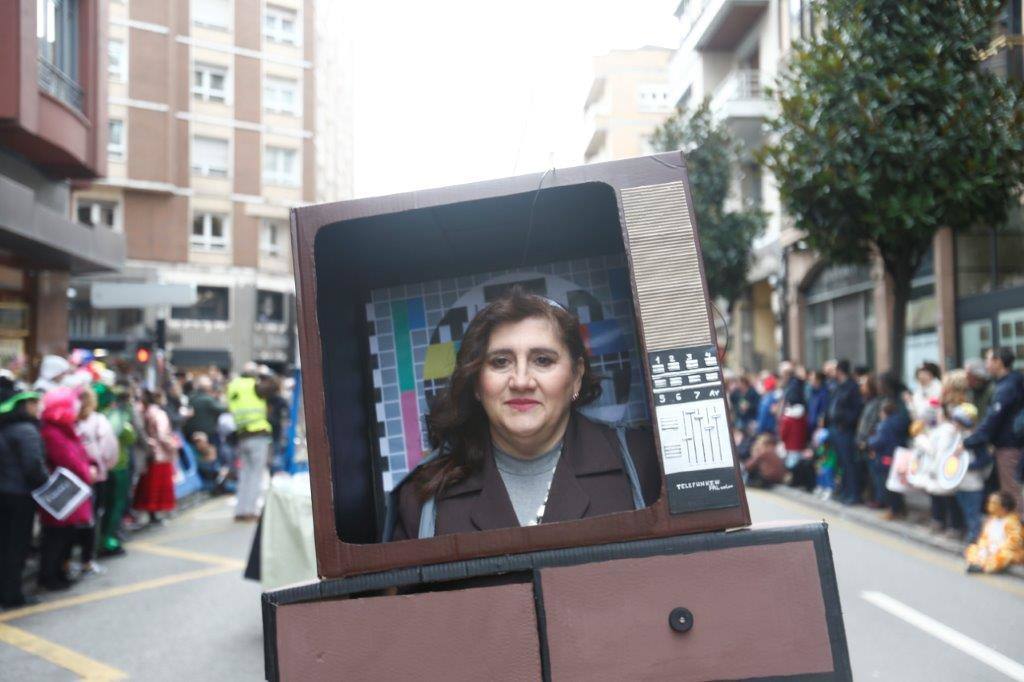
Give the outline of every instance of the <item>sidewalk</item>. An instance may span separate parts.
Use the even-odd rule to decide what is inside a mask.
[[[833,516],[857,523],[913,542],[953,554],[962,558],[966,544],[961,540],[930,532],[927,526],[928,514],[926,501],[923,508],[921,504],[915,504],[915,497],[922,497],[927,500],[927,496],[923,494],[907,496],[908,515],[905,519],[889,521],[883,520],[882,511],[871,509],[862,505],[847,506],[833,500],[823,500],[802,490],[782,485],[777,485],[765,491],[819,510]],[[1005,573],[1024,580],[1024,565],[1018,564],[1010,567]]]

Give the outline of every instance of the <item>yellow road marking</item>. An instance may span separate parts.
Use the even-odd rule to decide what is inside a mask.
[[[74,673],[84,680],[100,682],[127,679],[127,673],[89,658],[76,652],[16,627],[0,624],[0,641],[15,647]]]
[[[152,589],[238,570],[237,565],[218,565],[210,567],[130,584],[122,586],[93,592],[86,594],[46,602],[32,606],[0,613],[0,623],[6,622],[32,615],[48,612]]]
[[[133,550],[156,555],[215,565],[237,570],[244,568],[245,563],[239,560],[221,556],[191,551],[177,548],[167,547],[152,543],[140,542],[131,542],[128,547]]]
[[[233,524],[231,525],[223,525],[213,528],[209,528],[197,529],[190,531],[153,536],[152,540],[145,544],[161,545],[172,542],[206,536],[214,534],[223,533],[233,530]]]
[[[930,550],[917,546],[910,540],[900,539],[882,531],[870,529],[859,523],[826,513],[808,505],[762,491],[747,489],[747,496],[763,497],[773,503],[813,518],[822,518],[831,525],[840,527],[860,537],[886,546],[894,550],[921,560],[954,573],[964,574],[964,562],[945,555],[938,554],[939,550]],[[974,575],[970,579],[974,581],[980,581],[1005,592],[1024,597],[1024,587],[1007,577]]]

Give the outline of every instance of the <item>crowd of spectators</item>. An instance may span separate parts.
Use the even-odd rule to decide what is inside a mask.
[[[132,372],[130,365],[109,366],[97,360],[44,356],[33,382],[0,369],[0,607],[15,608],[38,602],[38,597],[25,589],[24,573],[29,555],[38,552],[37,586],[43,591],[67,590],[74,582],[106,571],[98,559],[124,555],[126,535],[150,524],[161,525],[176,506],[175,483],[182,475],[182,456],[188,448],[205,488],[216,494],[246,488],[247,499],[238,498],[235,520],[254,521],[268,471],[282,453],[288,408],[281,379],[266,367],[249,364],[231,381],[215,366],[200,374],[165,372],[159,382]],[[40,494],[66,471],[87,494],[58,518],[40,502]],[[244,413],[248,426],[240,428],[234,418]]]
[[[727,374],[729,399],[734,417],[734,438],[748,486],[788,485],[846,505],[864,505],[878,510],[885,521],[907,518],[907,495],[927,500],[930,531],[965,541],[969,571],[997,571],[1024,558],[1021,536],[1022,488],[1024,433],[1024,376],[1014,366],[1017,359],[1008,347],[988,350],[985,361],[972,360],[963,367],[944,372],[930,361],[917,366],[912,389],[890,372],[875,374],[864,368],[853,368],[847,360],[832,360],[813,370],[785,361],[774,372]]]

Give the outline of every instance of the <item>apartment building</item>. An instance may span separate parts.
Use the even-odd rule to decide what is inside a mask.
[[[295,327],[289,229],[289,209],[316,200],[316,87],[314,75],[316,22],[314,0],[109,0],[107,79],[110,134],[106,177],[80,188],[74,195],[74,214],[81,223],[124,235],[128,247],[125,271],[114,276],[75,280],[71,316],[73,345],[129,350],[134,339],[151,338],[160,318],[166,320],[168,357],[177,367],[237,367],[251,359],[281,368],[295,361]],[[102,310],[90,305],[91,285],[101,281],[196,284],[198,300],[192,305]]]
[[[585,127],[584,162],[589,163],[647,155],[652,151],[648,141],[649,134],[673,112],[675,100],[670,98],[667,65],[674,52],[666,48],[649,46],[634,50],[614,50],[593,59],[594,79],[584,106]]]
[[[818,367],[826,358],[841,357],[880,370],[889,367],[892,308],[889,287],[879,263],[849,267],[830,264],[808,248],[783,212],[773,178],[756,167],[750,155],[767,141],[764,124],[777,108],[764,89],[773,84],[794,40],[815,31],[814,0],[682,0],[676,9],[680,44],[669,65],[672,98],[678,105],[691,108],[709,96],[713,113],[731,129],[748,155],[735,168],[730,201],[760,207],[770,215],[768,229],[755,243],[756,261],[748,275],[749,290],[731,312],[731,365],[753,370],[772,367],[784,356]],[[906,379],[911,379],[914,366],[927,359],[952,368],[995,344],[1012,346],[1024,357],[1024,216],[1018,209],[1007,226],[982,226],[970,233],[955,235],[947,228],[936,237],[931,258],[918,271],[907,316],[907,333],[904,343]],[[1021,30],[1021,0],[1009,0],[1003,15],[1000,31],[1011,38],[997,41],[986,66],[1009,77],[1020,78],[1024,69],[1019,42]]]
[[[31,372],[43,353],[65,353],[68,345],[68,291],[71,276],[120,270],[124,262],[125,240],[121,233],[80,224],[69,218],[72,196],[70,181],[99,177],[106,173],[107,82],[105,77],[106,3],[99,0],[8,0],[0,4],[0,138],[0,367]]]

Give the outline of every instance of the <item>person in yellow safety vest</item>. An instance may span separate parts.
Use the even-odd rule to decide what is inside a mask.
[[[267,417],[267,402],[260,392],[256,376],[256,366],[252,363],[247,363],[241,375],[232,380],[227,387],[228,408],[235,422],[237,443],[236,451],[240,461],[235,521],[251,521],[259,518],[257,507],[262,488],[264,472],[269,458],[272,438],[272,429]]]

